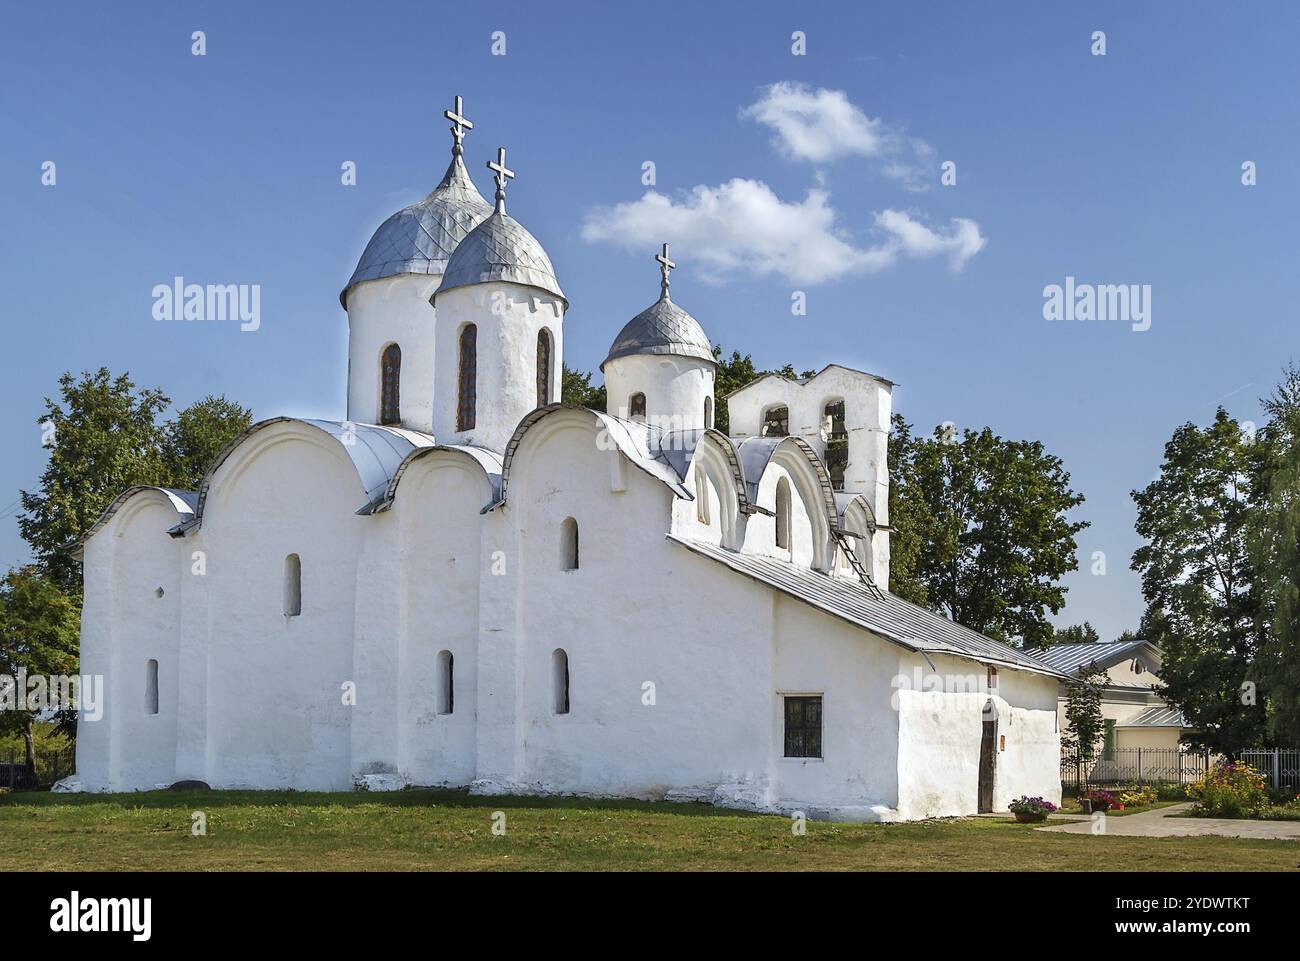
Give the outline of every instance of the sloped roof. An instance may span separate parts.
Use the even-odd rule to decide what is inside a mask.
[[[1116,726],[1120,728],[1128,728],[1187,727],[1184,717],[1178,709],[1167,707],[1154,707],[1146,710],[1132,719]]]
[[[1137,639],[1121,643],[1071,643],[1054,645],[1046,649],[1026,652],[1049,666],[1066,674],[1073,675],[1082,667],[1095,662],[1099,668],[1107,668],[1136,653],[1137,649],[1150,643],[1144,639]]]
[[[497,209],[464,237],[448,261],[442,280],[434,296],[455,288],[495,281],[533,287],[556,297],[567,304],[548,254],[532,234],[502,209]]]
[[[91,527],[86,530],[80,537],[67,546],[75,556],[79,555],[86,542],[108,523],[111,519],[132,496],[145,491],[153,491],[162,494],[170,503],[182,523],[193,517],[199,500],[199,492],[144,485],[136,485],[128,488],[117,495]]]
[[[823,374],[832,368],[836,368],[867,377],[891,387],[897,386],[896,382],[872,373],[834,363],[829,363],[810,377],[800,377],[790,378],[776,372],[766,372],[748,383],[737,388],[724,395],[724,399],[732,397],[769,378],[775,377],[800,386],[805,386],[812,383]]]
[[[718,562],[738,573],[765,584],[822,611],[918,653],[954,655],[990,664],[1058,678],[1065,677],[1060,672],[1006,644],[987,637],[887,592],[876,593],[859,581],[840,578],[767,557],[731,551],[718,546],[669,534],[667,538],[695,553]]]

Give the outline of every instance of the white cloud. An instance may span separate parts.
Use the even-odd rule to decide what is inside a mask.
[[[755,120],[773,130],[773,144],[779,152],[790,159],[819,163],[855,156],[878,160],[881,173],[912,190],[926,190],[936,175],[934,149],[926,142],[890,127],[882,119],[869,117],[841,91],[822,88],[813,89],[802,83],[779,82],[762,89],[759,100],[740,111],[742,118]]]
[[[795,284],[818,284],[850,275],[877,271],[892,265],[900,255],[921,258],[947,255],[951,268],[957,271],[986,244],[975,221],[955,217],[945,230],[933,230],[903,211],[887,210],[875,216],[876,240],[860,246],[836,225],[836,213],[824,188],[812,188],[801,202],[785,202],[761,181],[738,178],[716,187],[699,185],[678,201],[651,190],[636,200],[594,209],[587,215],[581,234],[588,242],[607,242],[635,251],[652,250],[665,240],[673,244],[674,255],[700,266],[706,278],[716,280],[729,274],[778,275]]]

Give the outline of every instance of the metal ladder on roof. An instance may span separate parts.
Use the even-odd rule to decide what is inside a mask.
[[[833,528],[831,533],[838,546],[843,552],[850,566],[856,573],[860,581],[880,600],[885,600],[883,593],[875,582],[872,575],[858,557],[852,542],[855,536],[839,528]]]

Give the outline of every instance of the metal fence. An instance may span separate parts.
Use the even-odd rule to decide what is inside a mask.
[[[1078,787],[1082,785],[1111,785],[1127,783],[1146,784],[1187,784],[1199,780],[1213,760],[1206,753],[1185,751],[1178,748],[1116,748],[1109,751],[1101,751],[1092,758],[1078,762],[1063,760],[1061,764],[1061,779],[1063,787]]]
[[[75,773],[75,744],[52,748],[39,744],[36,751],[36,767],[34,775],[28,770],[24,752],[19,750],[0,751],[0,787],[18,789],[48,788],[62,778]]]
[[[1265,776],[1274,790],[1290,789],[1300,794],[1300,749],[1286,749],[1258,750],[1241,752],[1240,758]]]

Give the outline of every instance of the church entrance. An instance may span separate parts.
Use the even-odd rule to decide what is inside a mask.
[[[997,717],[995,704],[990,700],[985,706],[983,713],[982,732],[980,747],[978,779],[978,801],[977,812],[982,813],[993,812],[993,793],[996,756],[997,730]]]

